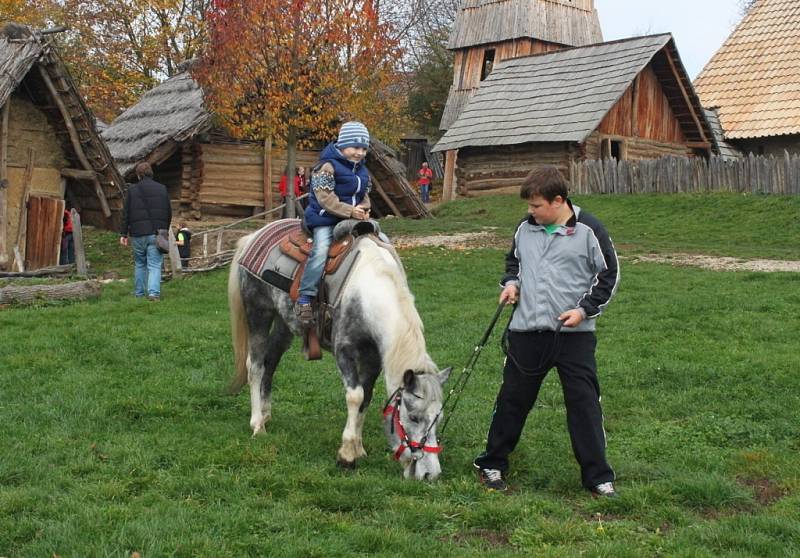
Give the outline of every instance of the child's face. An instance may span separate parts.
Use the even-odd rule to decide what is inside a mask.
[[[350,146],[340,149],[345,158],[350,161],[355,163],[359,162],[365,158],[367,153],[367,148]]]
[[[565,200],[560,196],[556,196],[552,202],[548,201],[543,196],[535,195],[528,199],[528,213],[533,216],[537,223],[543,225],[547,225],[554,224],[558,219]]]

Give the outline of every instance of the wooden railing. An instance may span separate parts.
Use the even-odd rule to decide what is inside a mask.
[[[165,258],[165,265],[168,265],[174,277],[184,273],[190,273],[213,270],[228,264],[232,259],[235,252],[235,243],[242,236],[259,228],[272,216],[281,214],[286,207],[286,203],[276,207],[218,227],[197,232],[192,235],[193,256],[187,259],[189,264],[185,269],[182,265],[174,235],[170,233],[170,251],[169,258]],[[309,194],[304,194],[296,199],[297,206],[296,211],[301,212],[300,200],[307,198]],[[202,250],[196,247],[202,245]]]
[[[668,157],[650,160],[620,161],[613,159],[572,162],[569,169],[573,192],[580,194],[600,193],[605,194],[706,192],[728,192],[791,195],[800,195],[800,155],[785,153],[783,157],[750,156],[733,159],[725,159],[719,156],[713,156],[708,159],[699,158]]]

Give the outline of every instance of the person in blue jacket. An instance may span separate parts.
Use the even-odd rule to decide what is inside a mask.
[[[359,122],[351,121],[342,125],[336,142],[328,145],[320,154],[320,163],[311,178],[309,201],[304,213],[306,225],[313,233],[313,245],[301,280],[298,299],[295,305],[295,313],[304,326],[310,325],[314,320],[312,306],[325,265],[328,251],[332,241],[334,225],[345,219],[365,220],[369,218],[370,202],[368,195],[370,187],[369,175],[365,165],[365,160],[370,142],[369,133],[365,125]]]

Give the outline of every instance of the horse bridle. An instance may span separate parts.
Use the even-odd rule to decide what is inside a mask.
[[[410,439],[400,419],[400,408],[405,387],[401,386],[389,397],[384,407],[383,412],[384,419],[391,417],[391,432],[397,435],[400,441],[399,445],[394,452],[394,459],[398,461],[407,448],[412,452],[412,460],[416,461],[420,458],[414,453],[421,450],[424,453],[430,453],[437,454],[441,452],[441,446],[437,445],[427,445],[427,440],[432,429],[437,423],[443,409],[438,412],[420,440],[416,441]],[[413,396],[421,399],[422,398],[412,392],[408,392]]]

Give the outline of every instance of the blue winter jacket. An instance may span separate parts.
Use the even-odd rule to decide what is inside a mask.
[[[327,162],[331,163],[334,168],[335,187],[334,192],[340,201],[349,205],[355,206],[361,203],[369,191],[369,176],[364,160],[358,163],[354,163],[346,159],[332,142],[322,152],[320,156],[320,164]],[[306,224],[310,229],[320,226],[327,226],[334,225],[343,219],[326,212],[319,203],[316,196],[314,176],[312,176],[311,184],[312,188],[309,194],[309,203],[304,212]]]

